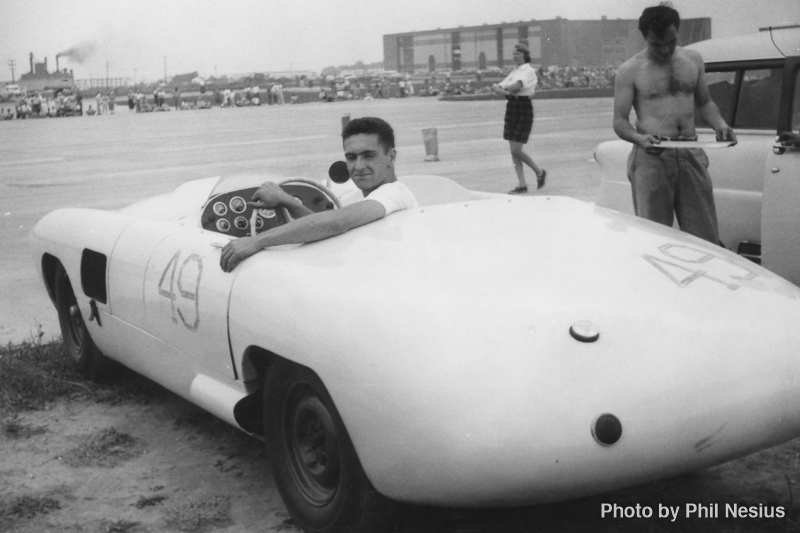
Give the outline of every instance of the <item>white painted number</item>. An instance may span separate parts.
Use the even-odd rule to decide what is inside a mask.
[[[672,244],[666,244],[659,247],[660,253],[668,259],[647,254],[642,257],[666,276],[679,287],[684,288],[699,280],[705,280],[720,284],[731,290],[735,290],[741,287],[740,281],[752,280],[757,277],[756,273],[723,257],[687,246]]]
[[[169,299],[171,307],[172,321],[177,324],[179,318],[185,327],[191,331],[196,331],[200,323],[199,306],[199,290],[203,267],[201,255],[191,253],[178,267],[181,251],[177,251],[172,257],[163,271],[158,286],[159,294]],[[177,272],[177,295],[175,290]],[[164,287],[168,277],[168,288]]]

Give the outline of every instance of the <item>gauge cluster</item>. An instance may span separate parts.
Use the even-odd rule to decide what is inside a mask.
[[[203,229],[237,237],[250,236],[254,233],[259,233],[283,224],[289,220],[284,210],[258,209],[248,203],[258,188],[251,187],[217,195],[209,199],[204,208],[201,220]],[[313,211],[317,212],[335,208],[336,202],[332,195],[321,187],[304,181],[282,183],[281,187],[298,201]]]

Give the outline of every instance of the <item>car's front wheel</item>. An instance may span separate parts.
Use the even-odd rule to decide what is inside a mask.
[[[96,379],[109,377],[113,372],[113,363],[103,355],[95,345],[86,327],[75,296],[69,277],[62,266],[58,264],[55,277],[55,301],[64,344],[77,370],[83,374]]]
[[[275,480],[284,502],[297,525],[307,532],[330,533],[345,531],[352,533],[381,532],[389,523],[393,503],[376,491],[366,476],[344,425],[328,392],[319,377],[309,368],[281,360],[268,374],[265,385],[264,408],[266,438],[273,466]]]

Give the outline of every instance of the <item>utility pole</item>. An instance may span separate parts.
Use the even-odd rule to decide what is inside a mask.
[[[16,61],[13,59],[8,60],[8,62],[12,75],[12,83],[15,83],[15,71]]]
[[[137,69],[134,69],[133,72],[133,85],[136,86],[136,77]]]
[[[166,87],[167,83],[167,71],[166,60],[166,56],[163,56],[164,64],[164,84]]]
[[[109,88],[109,63],[107,60],[106,65],[106,88]]]

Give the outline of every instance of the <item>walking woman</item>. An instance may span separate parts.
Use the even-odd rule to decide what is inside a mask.
[[[493,88],[496,93],[504,95],[507,99],[503,138],[509,141],[511,155],[519,183],[509,194],[525,194],[528,190],[524,174],[523,163],[529,166],[537,176],[537,189],[544,187],[547,171],[539,167],[531,157],[523,150],[523,146],[528,140],[532,128],[534,115],[533,110],[532,99],[538,79],[535,70],[530,64],[530,56],[529,49],[524,44],[520,43],[514,46],[513,57],[516,67],[502,82],[495,84]]]

